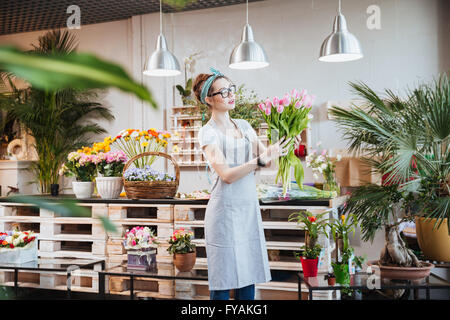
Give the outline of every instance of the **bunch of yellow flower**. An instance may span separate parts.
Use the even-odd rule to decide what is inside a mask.
[[[120,131],[118,135],[111,140],[111,143],[124,152],[129,159],[139,154],[146,152],[159,152],[168,145],[168,140],[171,136],[170,132],[164,131],[159,131],[153,127],[148,130],[128,129]],[[136,164],[140,167],[144,167],[146,165],[150,165],[154,162],[155,158],[153,155],[152,157],[148,157],[139,159]]]

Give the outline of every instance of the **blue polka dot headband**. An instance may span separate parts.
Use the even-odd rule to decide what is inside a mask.
[[[213,73],[205,82],[202,88],[200,96],[201,100],[201,101],[203,104],[207,104],[205,100],[208,92],[212,84],[216,78],[220,76],[224,76],[221,72],[211,67],[210,68],[211,72]]]

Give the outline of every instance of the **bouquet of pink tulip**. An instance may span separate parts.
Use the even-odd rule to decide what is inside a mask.
[[[307,126],[310,119],[309,112],[316,95],[309,95],[305,89],[299,92],[294,88],[290,94],[286,93],[283,98],[275,97],[272,100],[268,99],[264,102],[259,104],[259,108],[268,126],[267,134],[271,145],[284,136],[287,138],[293,138],[299,135]],[[294,173],[297,184],[301,189],[303,185],[304,173],[301,161],[294,153],[294,139],[291,139],[288,155],[278,158],[278,170],[276,178],[276,183],[281,178],[283,186],[283,197],[290,188],[291,174],[291,167],[294,166]]]

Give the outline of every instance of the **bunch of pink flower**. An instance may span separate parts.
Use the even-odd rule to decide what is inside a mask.
[[[123,244],[126,249],[140,249],[152,247],[156,247],[158,243],[156,238],[152,230],[148,227],[135,227],[130,230],[127,230]]]
[[[282,113],[287,106],[292,106],[296,109],[299,109],[303,107],[307,108],[311,107],[316,97],[315,95],[309,95],[305,89],[301,90],[300,92],[295,89],[293,89],[290,93],[286,93],[282,98],[275,96],[272,100],[268,98],[263,102],[258,105],[259,109],[263,112],[268,116],[272,113],[272,108],[276,109],[277,113]]]
[[[124,152],[121,150],[116,151],[102,152],[98,154],[93,156],[99,173],[106,177],[114,177],[121,176],[124,166],[128,159]]]
[[[260,103],[258,107],[264,119],[268,126],[267,134],[271,145],[278,141],[281,137],[292,138],[288,146],[288,154],[277,159],[278,169],[276,178],[276,182],[281,179],[283,186],[283,196],[285,197],[290,188],[291,178],[291,167],[294,167],[294,173],[296,181],[299,187],[302,188],[304,173],[301,161],[294,153],[294,137],[299,136],[301,132],[307,128],[309,122],[312,117],[309,113],[315,99],[315,95],[309,95],[305,89],[300,91],[293,89],[290,93],[286,93],[281,99],[277,96],[272,99],[268,99],[264,102]]]
[[[96,155],[92,154],[89,155],[87,154],[82,153],[78,161],[78,164],[79,162],[80,166],[84,166],[91,163],[97,164],[96,161]]]

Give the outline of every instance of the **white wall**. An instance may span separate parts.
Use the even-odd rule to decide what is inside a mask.
[[[195,52],[202,51],[204,56],[197,61],[196,73],[207,72],[212,65],[227,75],[237,84],[245,84],[248,89],[254,89],[261,98],[282,95],[293,88],[304,88],[317,95],[313,113],[315,117],[312,123],[312,139],[313,145],[320,140],[324,148],[344,148],[346,144],[334,126],[326,117],[326,111],[323,105],[327,100],[346,101],[355,97],[349,90],[348,81],[363,81],[379,92],[385,88],[402,91],[422,81],[430,80],[440,72],[450,70],[450,4],[445,0],[346,0],[342,2],[342,10],[347,20],[349,30],[360,40],[364,53],[363,60],[344,63],[324,63],[317,60],[321,43],[330,32],[337,9],[337,0],[268,0],[249,4],[249,20],[255,35],[255,40],[265,48],[271,65],[263,70],[243,71],[232,70],[227,67],[230,52],[239,41],[245,21],[245,4],[164,15],[164,33],[168,41],[169,47],[181,63],[185,57]],[[74,30],[78,37],[80,51],[89,51],[120,64],[136,79],[145,83],[151,90],[159,105],[159,110],[154,110],[133,97],[116,90],[108,90],[104,100],[112,109],[116,117],[115,122],[104,124],[112,136],[124,128],[163,128],[163,110],[182,101],[177,95],[173,102],[173,86],[184,82],[183,75],[172,79],[144,78],[142,72],[145,59],[154,49],[159,29],[159,13],[153,13],[120,21],[82,26],[81,30]],[[201,169],[182,170],[180,191],[187,192],[208,187],[205,171]],[[0,44],[14,44],[27,48],[44,31],[0,36]],[[374,4],[381,8],[381,30],[367,30],[367,7]],[[312,181],[312,174],[306,170],[306,180]],[[373,247],[375,253],[380,249]]]

